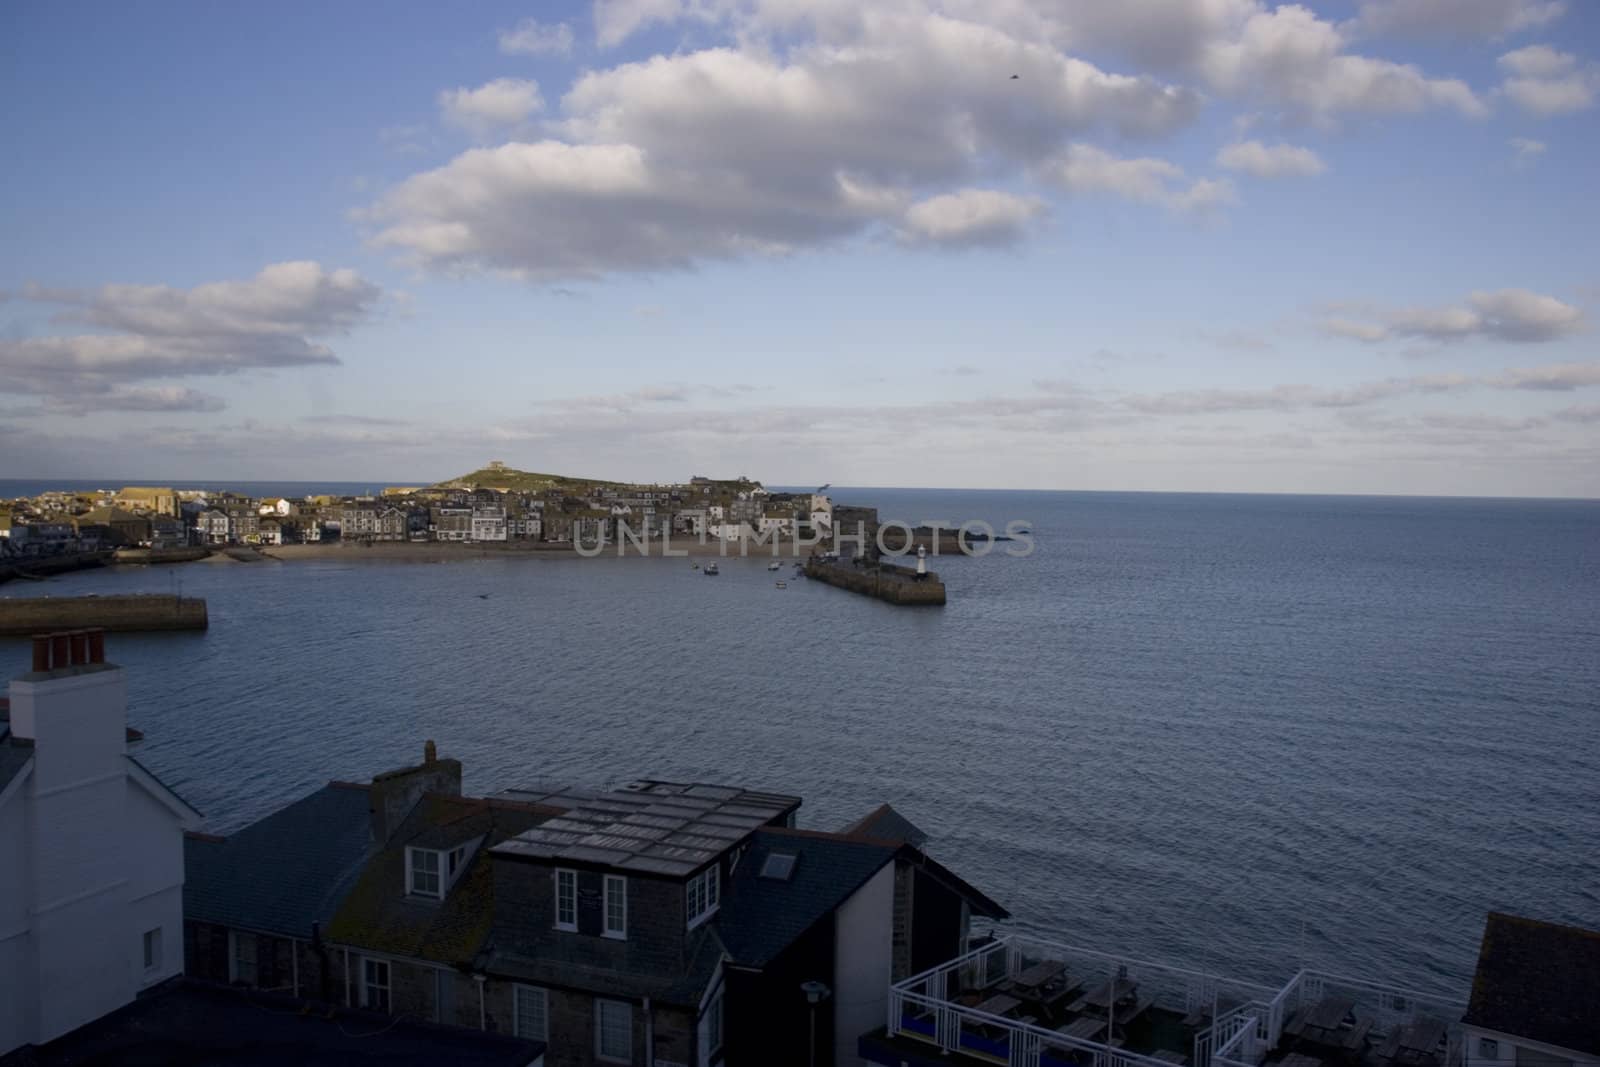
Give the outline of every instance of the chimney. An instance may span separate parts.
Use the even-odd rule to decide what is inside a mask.
[[[438,757],[435,743],[430,740],[424,744],[423,763],[418,766],[399,769],[375,776],[369,786],[369,809],[373,837],[379,847],[385,846],[415,805],[426,792],[455,796],[461,796],[462,769],[459,760]]]
[[[34,740],[40,786],[90,780],[119,770],[126,750],[126,685],[121,669],[104,661],[104,631],[94,630],[51,633],[32,637],[32,669],[10,683],[10,730],[16,738]]]

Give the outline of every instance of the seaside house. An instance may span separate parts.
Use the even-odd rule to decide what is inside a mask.
[[[227,544],[230,536],[230,518],[225,512],[215,509],[208,509],[201,512],[196,518],[196,527],[202,541],[207,544]]]
[[[507,522],[506,509],[498,504],[491,506],[476,506],[472,509],[471,526],[471,540],[481,542],[503,542],[507,540]]]
[[[0,731],[0,947],[0,1056],[21,1046],[49,1042],[133,1001],[136,995],[182,972],[183,829],[198,823],[199,814],[128,753],[126,682],[121,668],[105,661],[103,633],[79,631],[34,639],[31,670],[12,680]]]
[[[1600,932],[1493,912],[1488,914],[1464,1024],[1466,1067],[1570,1067],[1600,1063]]]

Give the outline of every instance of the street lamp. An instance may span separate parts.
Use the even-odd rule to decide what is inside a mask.
[[[810,980],[801,984],[800,988],[807,998],[810,1012],[810,1038],[809,1043],[810,1053],[809,1062],[812,1067],[816,1066],[816,1035],[815,1030],[817,1005],[827,998],[831,993],[830,989],[825,983],[815,980]]]

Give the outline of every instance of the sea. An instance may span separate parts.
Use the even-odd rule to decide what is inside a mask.
[[[0,587],[0,597],[172,590],[208,599],[212,627],[202,634],[110,635],[109,658],[127,667],[139,757],[226,833],[334,779],[358,779],[420,759],[426,738],[463,763],[469,792],[553,782],[606,786],[646,777],[731,783],[802,795],[801,826],[838,829],[887,801],[930,835],[929,852],[1009,908],[1009,927],[1073,944],[1277,983],[1304,965],[1464,998],[1488,909],[1600,928],[1600,501],[832,489],[836,502],[876,505],[885,519],[1020,522],[1033,536],[976,558],[946,555],[930,561],[949,589],[944,608],[902,608],[766,569],[767,558],[728,559],[711,578],[683,558],[514,559],[419,563],[351,559],[116,568]],[[0,642],[16,673],[27,667],[21,641]]]

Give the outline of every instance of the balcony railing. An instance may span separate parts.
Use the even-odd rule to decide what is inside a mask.
[[[1073,1037],[1028,1020],[979,1011],[978,1005],[1004,982],[1017,979],[1028,966],[1046,959],[1061,962],[1074,984],[1124,980],[1136,983],[1141,1001],[1180,1015],[1192,1034],[1192,1067],[1261,1067],[1284,1043],[1284,1029],[1294,1016],[1332,994],[1348,997],[1374,1041],[1427,1015],[1446,1021],[1447,1049],[1439,1067],[1461,1067],[1463,1045],[1459,1023],[1464,1005],[1451,998],[1405,990],[1378,982],[1303,970],[1279,987],[1016,935],[988,943],[890,987],[886,1034],[925,1041],[946,1051],[1012,1067],[1059,1067],[1073,1062],[1091,1067],[1173,1067],[1170,1061],[1099,1041]]]

